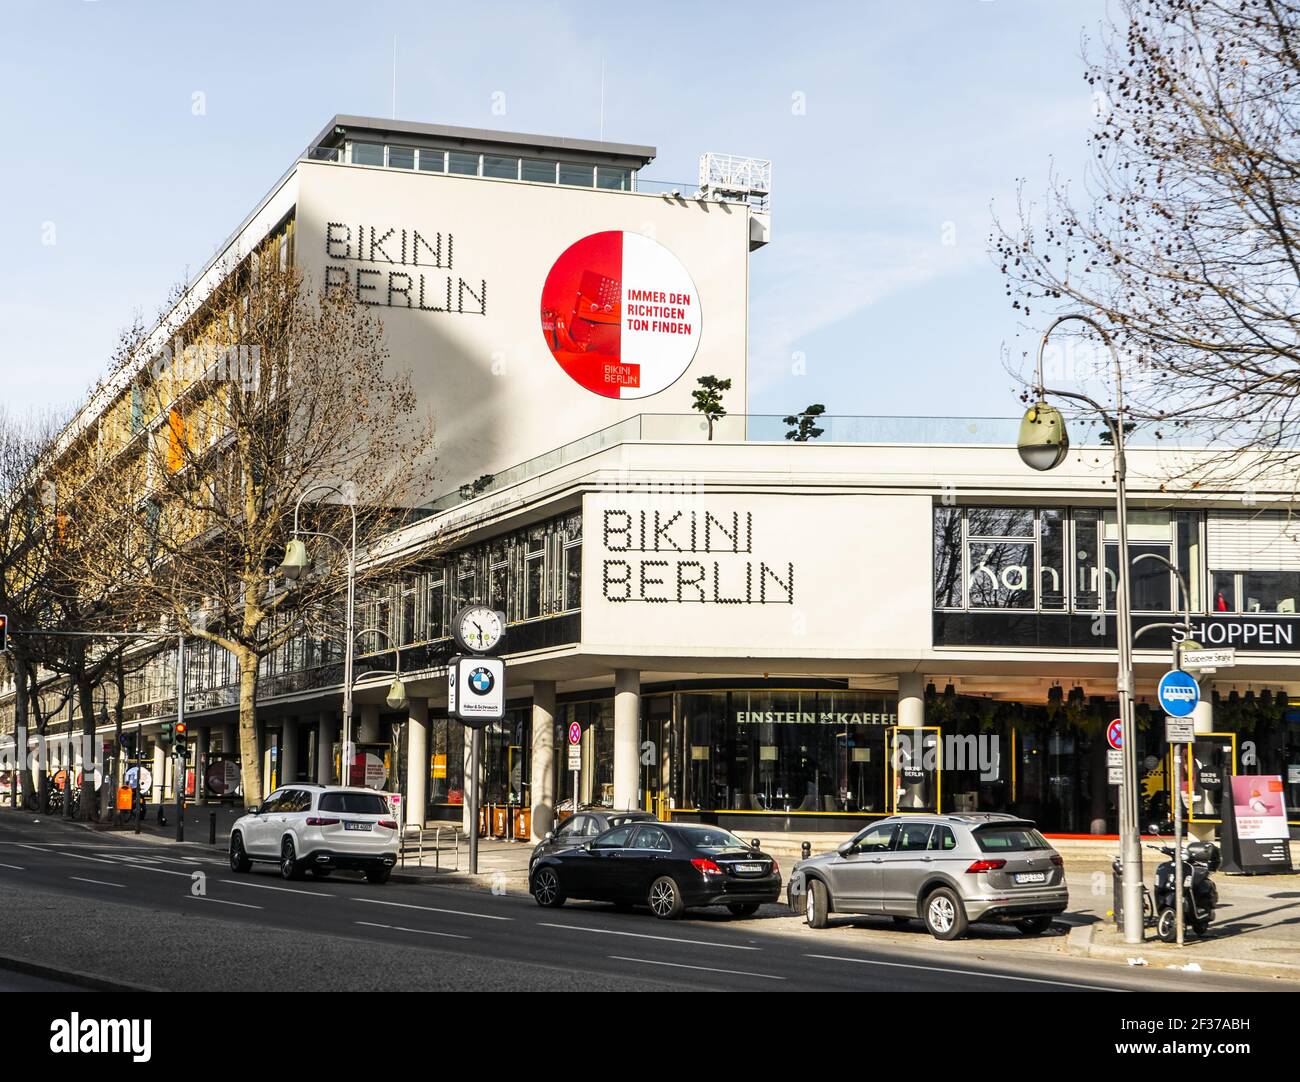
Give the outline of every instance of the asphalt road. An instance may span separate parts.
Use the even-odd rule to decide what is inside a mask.
[[[496,895],[465,886],[391,883],[379,887],[342,872],[327,880],[283,881],[271,864],[237,876],[207,847],[141,841],[7,815],[0,817],[0,922],[10,930],[0,942],[0,954],[141,987],[172,989],[377,989],[968,991],[1274,990],[1277,984],[1217,974],[1132,969],[1055,954],[958,957],[918,945],[874,945],[867,927],[855,943],[802,928],[798,934],[774,930],[782,922],[707,912],[676,922],[656,921],[647,911],[619,912],[606,905],[578,903],[543,911],[525,894]],[[4,973],[0,985],[29,979]]]

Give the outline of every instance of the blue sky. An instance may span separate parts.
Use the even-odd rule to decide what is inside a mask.
[[[650,5],[572,3],[228,2],[195,4],[116,0],[5,0],[0,92],[9,104],[5,164],[0,171],[0,321],[6,406],[18,412],[75,403],[108,360],[118,330],[138,311],[152,314],[172,283],[196,271],[315,133],[334,113],[391,114],[393,35],[398,35],[397,112],[402,118],[586,137],[599,135],[601,66],[605,65],[604,137],[660,148],[645,176],[693,185],[699,152],[711,150],[773,159],[773,243],[751,257],[750,412],[785,413],[817,400],[837,414],[1008,415],[1019,411],[1001,350],[1022,351],[1028,338],[1009,305],[987,244],[993,212],[1013,221],[1018,178],[1038,197],[1051,167],[1066,177],[1082,176],[1093,103],[1082,77],[1081,40],[1106,14],[1101,0],[879,0],[795,5],[757,2],[731,9],[666,0]],[[195,92],[203,94],[205,114],[192,112]]]

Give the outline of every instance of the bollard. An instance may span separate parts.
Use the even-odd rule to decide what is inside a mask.
[[[216,812],[211,812],[209,816],[209,845],[216,845]]]
[[[760,840],[759,838],[752,838],[751,841],[751,848],[757,850],[761,849]]]
[[[801,859],[806,860],[811,856],[811,843],[807,841],[803,841],[801,844]]]

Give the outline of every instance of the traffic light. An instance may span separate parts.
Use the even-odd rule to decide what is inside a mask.
[[[170,748],[173,744],[175,732],[175,723],[169,721],[162,724],[159,736],[159,744],[165,748]]]
[[[186,722],[179,721],[174,724],[174,733],[173,737],[176,754],[183,758],[187,757],[188,752],[187,739],[188,727]]]
[[[7,615],[0,614],[0,652],[4,652],[7,648],[8,630],[8,620]]]

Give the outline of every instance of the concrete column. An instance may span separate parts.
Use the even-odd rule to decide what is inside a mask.
[[[319,717],[318,726],[316,764],[316,781],[321,784],[330,784],[334,782],[333,760],[332,756],[334,743],[338,739],[339,719],[333,712],[322,712]]]
[[[156,803],[165,799],[166,795],[165,787],[166,777],[167,756],[160,742],[156,742],[154,747],[152,771],[153,783],[153,788],[149,798],[151,803]]]
[[[553,828],[555,816],[554,765],[555,746],[554,733],[556,686],[555,681],[534,681],[532,705],[530,801],[531,805],[531,838],[535,843]]]
[[[1202,687],[1202,696],[1192,715],[1195,735],[1208,734],[1214,730],[1212,691],[1212,687],[1207,680]],[[1204,841],[1214,841],[1217,833],[1217,825],[1213,823],[1198,822],[1187,824],[1188,834]],[[1188,783],[1186,765],[1186,746],[1179,746],[1178,752],[1183,758],[1184,764],[1182,782],[1185,787]],[[1230,782],[1225,788],[1225,794],[1231,793]],[[1186,813],[1183,820],[1186,824]],[[1229,794],[1225,799],[1231,799]]]
[[[925,721],[924,708],[924,674],[912,672],[899,674],[898,681],[898,724],[903,727],[915,728],[923,726]]]
[[[239,746],[237,725],[233,723],[227,723],[222,725],[222,752],[229,756],[238,757],[240,752]]]
[[[280,745],[278,749],[279,781],[281,785],[290,784],[299,781],[298,762],[299,739],[297,718],[285,718],[282,723],[280,739]]]
[[[359,719],[354,740],[358,742],[372,743],[380,741],[379,728],[379,703],[373,704],[362,704],[359,708]]]
[[[195,792],[193,800],[197,803],[206,803],[206,789],[205,782],[210,752],[210,727],[205,726],[195,730],[195,748],[193,761],[195,766]]]
[[[429,729],[427,699],[416,698],[409,701],[408,710],[407,771],[405,822],[410,825],[423,826],[427,808],[427,788],[430,770],[428,743]]]
[[[615,671],[614,724],[614,808],[620,810],[637,808],[638,796],[640,757],[639,751],[640,679],[639,670],[620,669]]]

